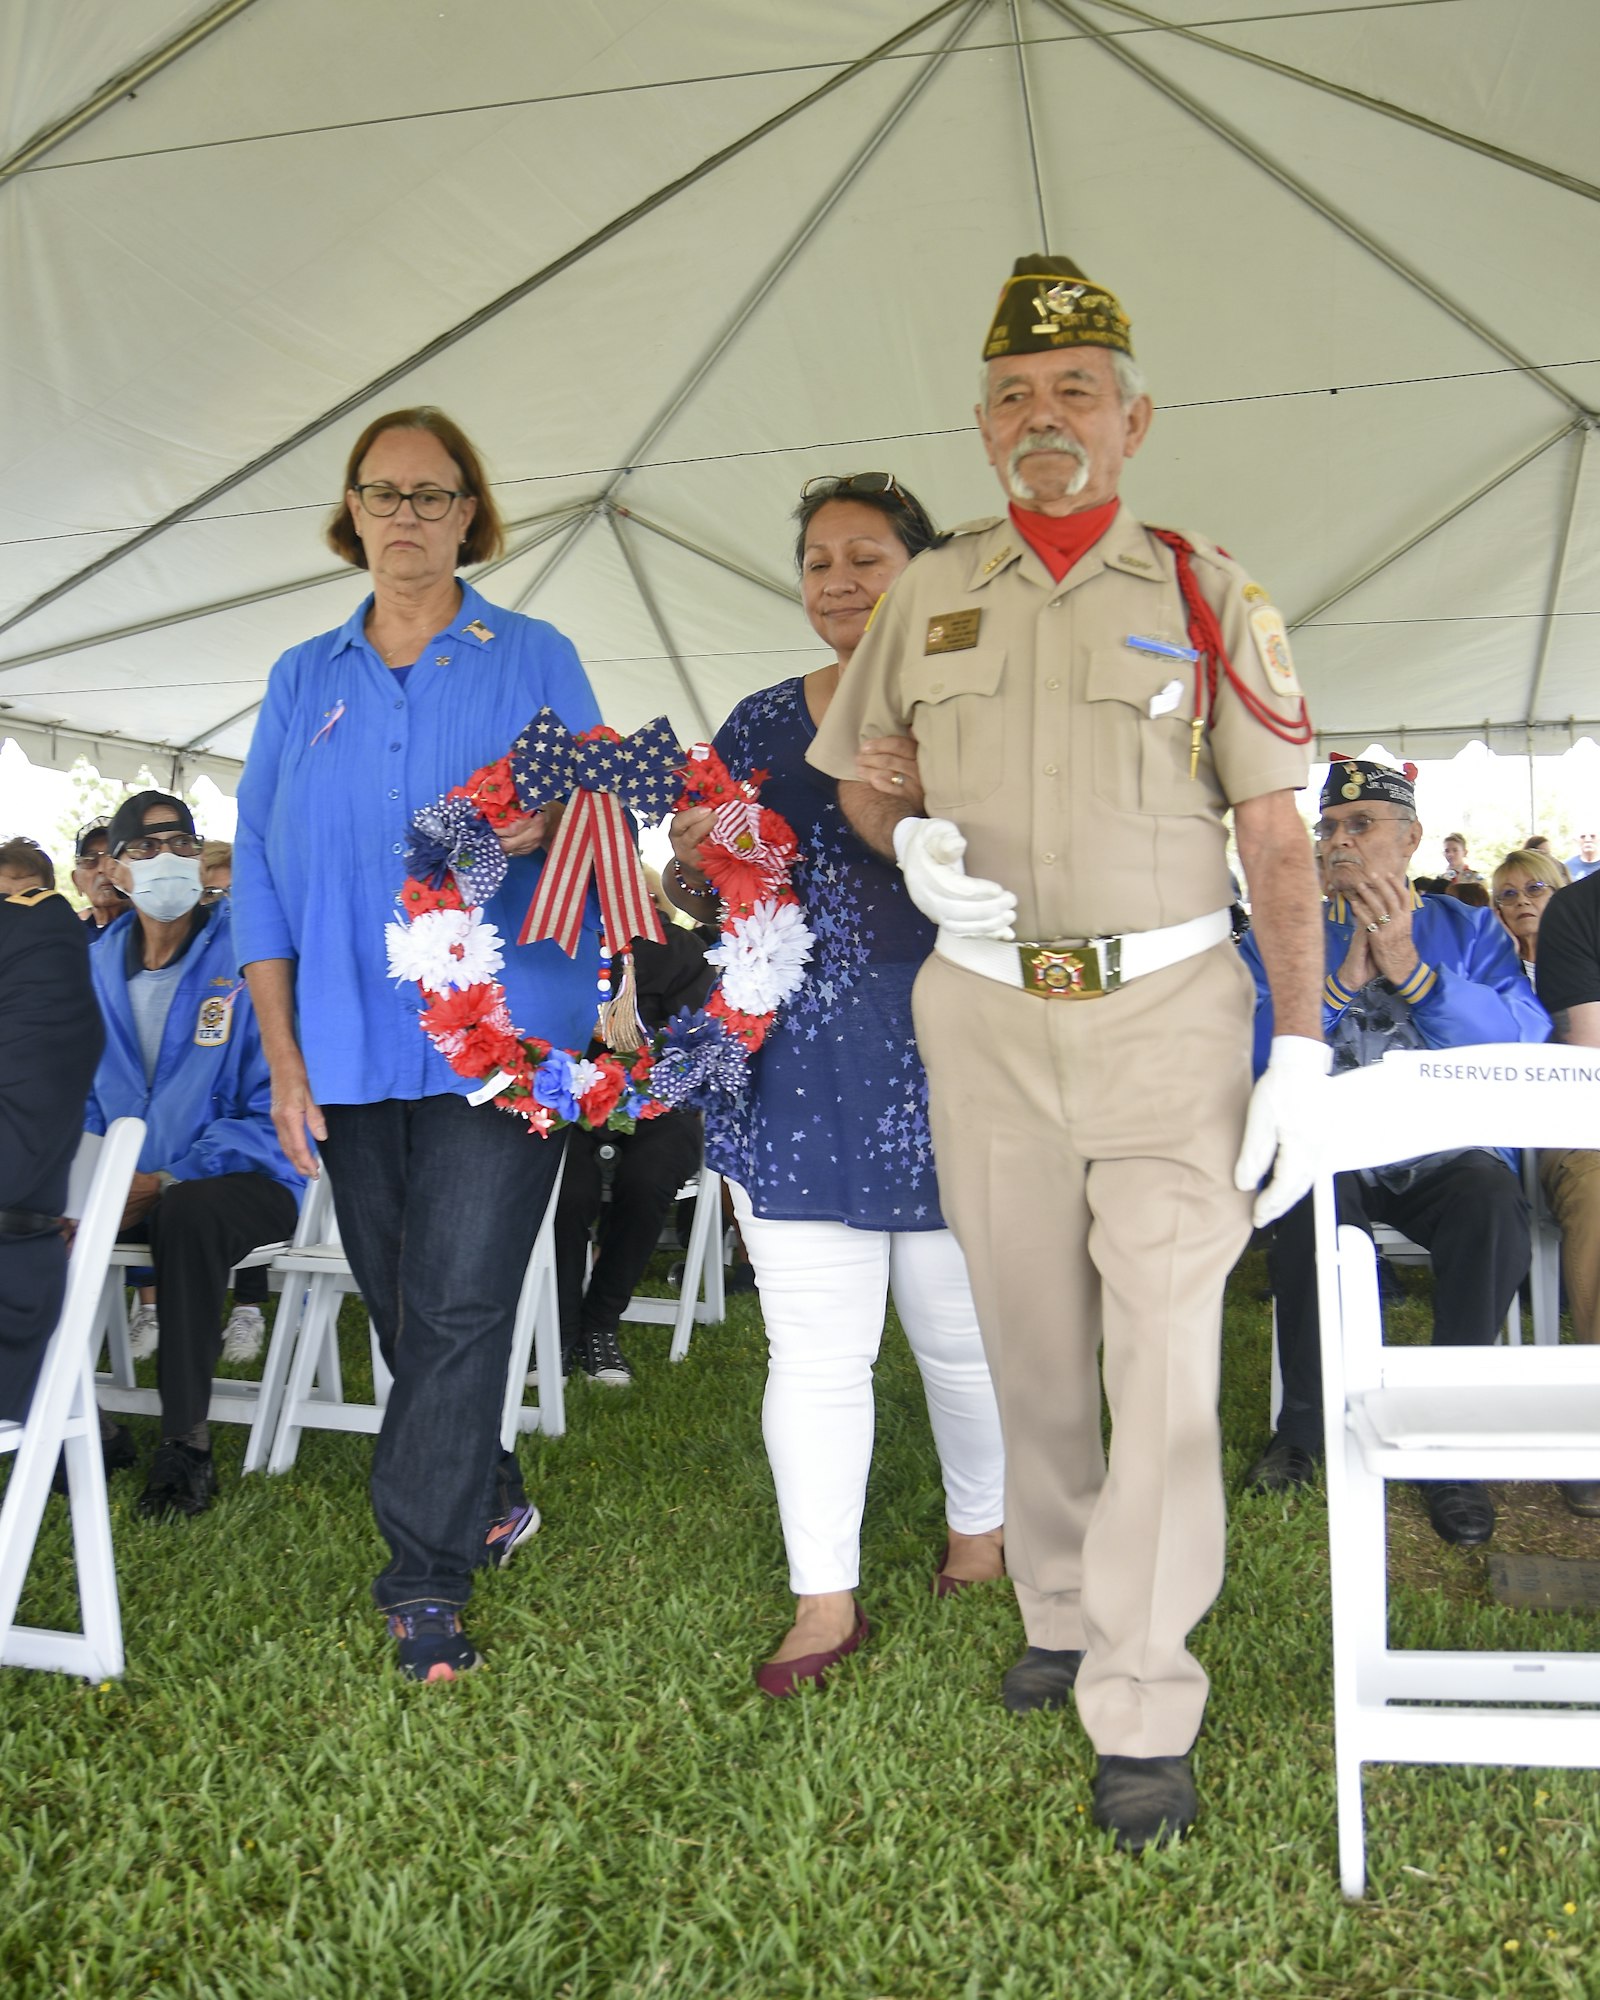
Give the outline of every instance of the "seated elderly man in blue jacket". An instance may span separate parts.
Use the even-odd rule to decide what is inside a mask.
[[[107,1042],[87,1104],[86,1128],[102,1132],[117,1116],[138,1115],[149,1127],[123,1219],[122,1240],[149,1241],[161,1305],[162,1335],[158,1356],[162,1438],[138,1507],[145,1515],[198,1514],[208,1509],[217,1488],[207,1420],[211,1377],[222,1344],[222,1310],[231,1268],[249,1250],[293,1235],[303,1183],[278,1146],[270,1110],[270,1078],[248,993],[240,977],[227,904],[201,904],[200,842],[188,807],[173,797],[149,790],[124,801],[107,828],[111,875],[134,907],[111,925],[91,964]]]
[[[1550,1023],[1528,985],[1507,932],[1491,911],[1413,890],[1406,869],[1422,837],[1413,788],[1414,772],[1336,756],[1322,790],[1315,834],[1326,899],[1324,1022],[1334,1073],[1378,1061],[1388,1050],[1547,1040]],[[1485,1148],[1440,1153],[1339,1177],[1336,1192],[1341,1222],[1388,1224],[1432,1253],[1435,1344],[1490,1344],[1530,1266],[1530,1227],[1514,1158]],[[1313,1480],[1324,1442],[1314,1230],[1309,1196],[1275,1224],[1269,1251],[1284,1396],[1277,1431],[1245,1481],[1248,1487],[1276,1492]],[[1493,1503],[1480,1483],[1430,1481],[1420,1487],[1435,1531],[1447,1542],[1476,1546],[1494,1532]],[[1259,955],[1248,937],[1242,951],[1256,981],[1255,1062],[1262,1070],[1272,1034],[1271,997]]]

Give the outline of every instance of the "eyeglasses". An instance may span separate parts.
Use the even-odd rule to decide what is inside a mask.
[[[201,853],[203,842],[196,836],[181,832],[141,835],[120,844],[115,858],[138,860],[150,859],[162,853],[169,853],[184,858],[195,858]]]
[[[1553,885],[1541,879],[1534,879],[1520,884],[1508,883],[1495,893],[1494,900],[1500,906],[1507,907],[1525,897],[1536,904],[1553,892]]]
[[[867,472],[851,475],[819,475],[807,481],[800,490],[802,503],[854,494],[890,493],[904,502],[906,497],[891,474],[883,472]]]
[[[403,502],[409,501],[417,519],[429,521],[442,519],[456,500],[466,496],[463,492],[434,486],[423,486],[408,492],[386,482],[359,484],[351,489],[357,493],[366,512],[378,518],[395,516]]]
[[[1313,838],[1319,843],[1326,843],[1340,833],[1344,833],[1357,840],[1364,838],[1380,820],[1392,820],[1412,817],[1407,814],[1397,812],[1384,815],[1357,813],[1340,820],[1319,819],[1312,828]]]

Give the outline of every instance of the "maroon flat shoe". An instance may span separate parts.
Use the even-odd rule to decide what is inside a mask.
[[[764,1662],[754,1669],[755,1682],[763,1693],[778,1699],[798,1694],[805,1685],[823,1686],[828,1670],[857,1650],[869,1635],[868,1621],[857,1603],[854,1629],[839,1646],[833,1649],[797,1657],[780,1662]]]
[[[932,1577],[932,1593],[936,1599],[948,1599],[973,1586],[979,1579],[959,1578],[941,1570]]]
[[[936,1599],[948,1599],[981,1582],[998,1581],[1002,1579],[961,1578],[951,1574],[941,1567],[932,1577],[932,1593]],[[1005,1575],[1002,1553],[1002,1565],[1001,1578]],[[945,1554],[947,1561],[949,1551],[947,1546]]]

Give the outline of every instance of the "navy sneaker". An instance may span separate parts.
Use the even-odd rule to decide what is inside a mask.
[[[466,1672],[484,1664],[462,1627],[461,1616],[453,1607],[423,1603],[388,1614],[387,1621],[390,1634],[397,1641],[398,1664],[409,1678],[424,1682],[451,1681]]]
[[[506,1566],[519,1546],[537,1532],[541,1524],[540,1512],[530,1501],[513,1505],[503,1517],[492,1524],[485,1538],[489,1562],[501,1568]]]

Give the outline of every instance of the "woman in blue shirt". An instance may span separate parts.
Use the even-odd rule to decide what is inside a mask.
[[[233,893],[236,935],[272,1071],[274,1122],[291,1161],[315,1174],[314,1140],[331,1168],[341,1237],[395,1381],[372,1463],[372,1505],[392,1556],[373,1586],[409,1675],[448,1680],[480,1661],[460,1622],[474,1567],[508,1553],[539,1521],[497,1439],[517,1297],[562,1151],[492,1105],[479,1106],[419,1029],[420,992],[386,977],[385,930],[404,880],[409,816],[505,752],[545,705],[575,734],[600,720],[572,644],[550,627],[488,603],[454,572],[498,553],[504,537],[476,450],[441,411],[425,408],[392,412],[368,425],[349,457],[345,496],[327,531],[336,553],[370,574],[373,592],[345,624],[286,652],[272,672],[239,791]],[[518,1029],[566,1047],[585,1045],[592,1025],[596,933],[569,959],[554,942],[515,947],[551,827],[541,812],[498,837],[511,861],[503,887],[484,907],[507,949],[502,979]]]
[[[932,947],[933,929],[906,897],[898,870],[863,847],[840,814],[834,782],[806,763],[806,751],[885,589],[935,534],[922,506],[884,473],[811,480],[802,495],[796,551],[808,619],[835,656],[828,664],[741,701],[718,734],[715,745],[734,776],[768,771],[760,798],[793,826],[800,848],[793,881],[815,941],[807,978],[753,1061],[751,1094],[731,1115],[708,1115],[706,1158],[725,1175],[757,1278],[771,1359],[762,1419],[797,1603],[794,1626],[755,1677],[766,1693],[786,1696],[815,1681],[866,1637],[866,1622],[853,1596],[874,1423],[872,1379],[889,1288],[922,1375],[944,1483],[949,1540],[935,1586],[942,1592],[1002,1574],[1003,1445],[963,1258],[940,1213],[927,1117],[927,1084],[915,1047],[910,1000],[913,978]],[[667,883],[674,900],[703,920],[715,902],[696,860],[712,816],[704,808],[677,816]],[[890,783],[918,786],[910,745]]]

